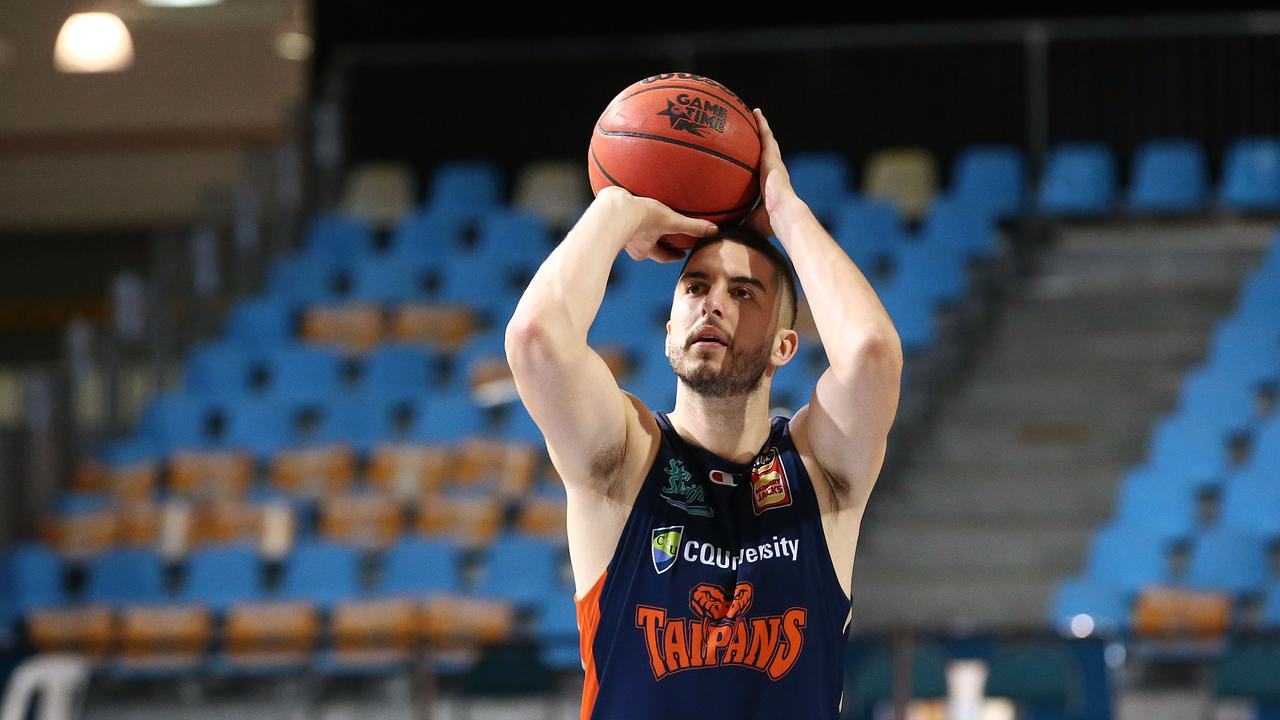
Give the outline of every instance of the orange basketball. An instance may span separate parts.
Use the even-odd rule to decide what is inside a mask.
[[[714,80],[690,73],[665,73],[644,79],[623,90],[611,101],[597,121],[589,147],[588,170],[594,194],[611,185],[619,185],[635,195],[655,198],[674,210],[691,217],[704,218],[720,224],[734,222],[745,216],[757,201],[760,146],[756,120],[750,108],[730,90]],[[686,235],[672,235],[662,239],[674,247],[689,248],[697,239]]]

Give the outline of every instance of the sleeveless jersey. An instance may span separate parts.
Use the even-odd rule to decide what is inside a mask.
[[[585,679],[581,716],[582,720],[836,719],[842,699],[843,659],[848,638],[851,603],[841,587],[828,551],[816,496],[790,434],[788,417],[773,416],[770,435],[752,463],[738,465],[681,439],[664,412],[652,411],[662,434],[661,447],[636,498],[610,564],[583,598],[575,598]]]

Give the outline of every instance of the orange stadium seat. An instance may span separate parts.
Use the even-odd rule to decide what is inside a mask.
[[[402,533],[404,516],[401,505],[391,498],[377,495],[331,497],[323,502],[320,531],[330,540],[366,548],[386,548]]]
[[[485,546],[496,536],[503,522],[503,508],[496,499],[488,496],[482,497],[451,498],[444,495],[425,500],[418,509],[417,530],[426,535],[443,536],[457,540],[460,544],[471,547]]]
[[[276,455],[271,462],[270,472],[273,484],[281,490],[306,497],[326,497],[346,493],[355,474],[356,466],[355,452],[351,447],[340,445],[325,445],[314,447],[284,451]]]
[[[526,494],[540,468],[543,456],[539,449],[529,444],[484,438],[471,438],[462,444],[455,472],[449,478],[458,484],[471,486],[482,485],[492,486],[500,497],[508,499],[521,497]]]
[[[518,514],[517,527],[522,534],[566,542],[566,502],[563,498],[545,497],[529,497],[522,504]]]
[[[405,661],[411,658],[417,638],[418,615],[419,609],[413,601],[408,599],[355,600],[340,604],[334,609],[330,625],[335,659],[340,664],[358,665]]]
[[[1224,636],[1230,626],[1232,599],[1230,593],[1187,589],[1168,586],[1153,586],[1142,591],[1138,597],[1133,609],[1133,628],[1136,635],[1151,637],[1211,638]]]
[[[101,510],[47,517],[40,522],[40,532],[42,540],[62,554],[69,557],[85,557],[100,553],[114,546],[118,541],[120,534],[120,523],[117,511],[113,508],[106,508]]]
[[[250,453],[219,451],[188,451],[176,453],[170,464],[169,483],[170,490],[193,501],[224,501],[243,498],[253,478],[254,461]]]
[[[177,669],[200,666],[212,634],[212,618],[208,609],[198,606],[177,606],[145,607],[128,607],[122,611],[120,623],[121,651],[121,667],[133,670],[160,669]]]
[[[396,340],[412,342],[425,342],[444,349],[455,349],[463,344],[475,328],[477,323],[473,309],[465,305],[409,303],[393,309],[390,322],[390,335]]]
[[[509,603],[502,600],[454,595],[438,595],[422,602],[418,627],[420,635],[433,650],[473,650],[485,645],[495,645],[506,641],[511,637],[515,622],[515,608]]]
[[[320,621],[317,609],[308,601],[292,602],[270,602],[241,604],[232,607],[227,616],[224,632],[226,643],[224,658],[227,663],[244,668],[303,665],[307,663],[319,636]]]
[[[102,660],[110,653],[115,636],[116,622],[110,609],[102,604],[82,607],[40,610],[30,614],[27,619],[28,633],[32,643],[38,651],[45,653],[66,652],[80,654],[94,660]]]
[[[413,501],[434,493],[439,489],[454,461],[455,450],[446,444],[397,444],[381,444],[373,451],[368,470],[369,480],[378,491],[406,501]]]
[[[371,350],[381,339],[383,332],[383,315],[380,307],[373,304],[350,304],[346,305],[312,307],[305,312],[302,330],[303,337],[310,342],[337,346],[361,353]]]

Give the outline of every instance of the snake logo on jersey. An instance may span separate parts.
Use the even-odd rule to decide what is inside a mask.
[[[643,632],[652,671],[658,682],[671,673],[689,669],[704,669],[727,665],[745,666],[763,672],[772,680],[779,680],[793,667],[802,652],[808,612],[805,608],[790,608],[782,615],[745,617],[755,596],[751,582],[737,582],[732,590],[710,583],[699,583],[690,590],[689,605],[694,617],[671,618],[667,609],[637,604],[635,626]]]

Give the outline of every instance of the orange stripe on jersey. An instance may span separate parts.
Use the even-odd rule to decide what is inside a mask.
[[[580,653],[585,671],[585,675],[580,720],[590,720],[599,688],[593,653],[593,646],[601,615],[600,600],[607,571],[605,570],[585,596],[581,599],[575,598],[577,621],[580,633]]]

